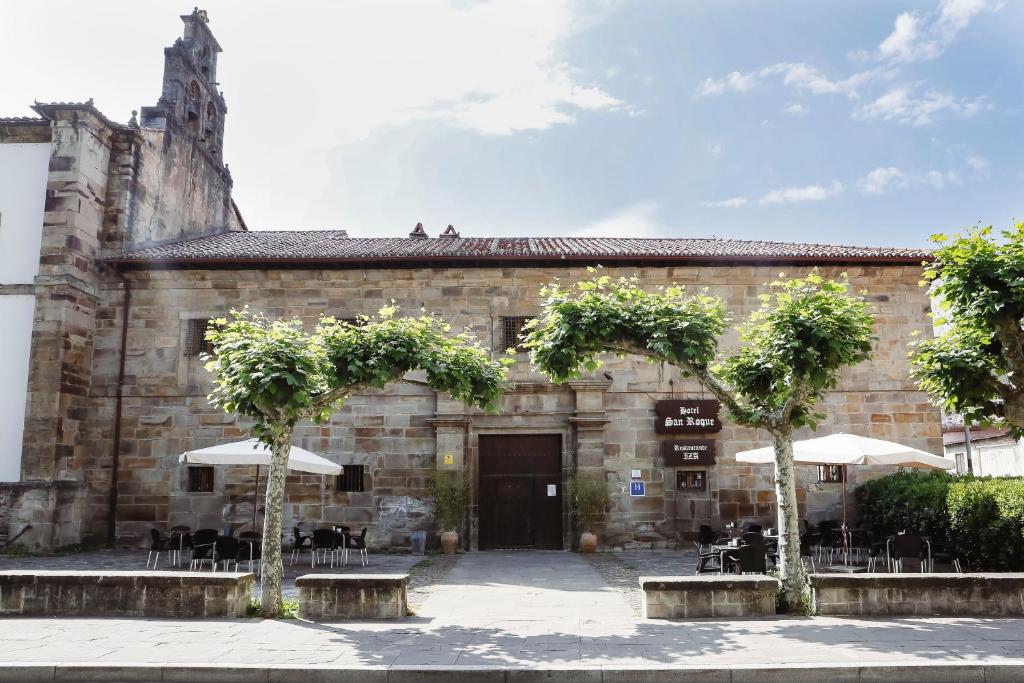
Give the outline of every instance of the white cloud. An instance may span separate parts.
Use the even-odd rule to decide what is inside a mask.
[[[777,79],[781,80],[782,84],[795,90],[818,94],[841,94],[853,99],[858,96],[857,89],[870,82],[888,77],[891,70],[883,67],[863,71],[841,80],[831,80],[815,67],[809,64],[800,62],[794,63],[783,62],[774,64],[749,72],[733,72],[720,79],[706,78],[697,89],[696,97],[717,97],[729,92],[744,93],[763,83]]]
[[[710,156],[715,157],[721,155],[723,149],[721,145],[717,143],[708,143],[707,147],[707,151]]]
[[[931,90],[918,95],[916,86],[908,85],[900,85],[889,89],[886,93],[855,111],[852,117],[862,121],[890,121],[917,126],[930,124],[938,117],[968,118],[992,107],[984,98],[969,99],[965,98],[957,98],[949,94]]]
[[[632,237],[636,238],[664,236],[668,230],[661,224],[657,217],[659,206],[656,202],[639,202],[627,206],[620,210],[573,232],[573,237]]]
[[[829,187],[817,184],[799,187],[790,187],[771,191],[760,198],[759,203],[765,205],[820,201],[839,195],[843,190],[842,183],[834,180]]]
[[[935,170],[931,170],[926,173],[925,180],[935,188],[942,188],[945,184],[945,179],[943,173]]]
[[[792,103],[783,108],[783,112],[789,114],[796,116],[802,116],[806,115],[810,111],[807,107],[799,103]]]
[[[715,201],[701,201],[700,205],[704,207],[719,208],[738,208],[748,204],[748,198],[741,196],[736,196],[727,199]]]
[[[1002,5],[994,0],[941,0],[936,11],[923,15],[905,11],[895,18],[893,30],[880,44],[878,50],[880,58],[903,62],[910,62],[931,60],[942,54],[945,50],[969,24],[975,16],[985,11],[998,11]]]
[[[979,180],[988,179],[991,175],[991,161],[983,157],[973,155],[966,158],[966,164],[973,172],[975,178]]]
[[[910,182],[909,176],[897,167],[878,167],[871,171],[857,182],[858,189],[865,194],[882,194],[890,189],[907,187]]]

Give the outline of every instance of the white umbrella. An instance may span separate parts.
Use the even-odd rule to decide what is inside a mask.
[[[179,458],[179,462],[191,464],[216,465],[257,466],[256,481],[256,495],[254,501],[253,526],[255,530],[258,502],[259,466],[270,466],[272,453],[268,446],[256,439],[249,439],[244,441],[230,443],[184,452]],[[342,466],[306,450],[292,445],[288,456],[288,469],[315,474],[336,475],[342,472]]]
[[[230,443],[184,452],[178,460],[183,463],[211,465],[246,465],[269,466],[273,455],[268,446],[256,439],[249,439],[244,441]],[[293,445],[289,453],[288,466],[290,470],[319,474],[335,475],[342,473],[342,466],[306,450]]]
[[[793,442],[795,464],[842,466],[843,504],[843,526],[846,527],[846,499],[847,465],[885,465],[919,468],[952,469],[956,466],[953,460],[934,455],[917,449],[893,442],[844,433],[839,433],[826,436]],[[772,446],[736,453],[736,462],[758,464],[771,464],[775,462],[775,453]],[[846,536],[844,531],[844,551],[846,543]]]
[[[797,464],[830,465],[884,465],[923,468],[950,469],[955,467],[955,461],[893,442],[843,433],[794,442],[794,459]],[[772,446],[736,453],[737,462],[764,464],[775,463],[775,454]]]

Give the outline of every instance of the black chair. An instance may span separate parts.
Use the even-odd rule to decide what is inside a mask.
[[[332,529],[317,529],[312,532],[311,548],[312,552],[311,567],[315,567],[318,558],[318,554],[323,552],[325,562],[328,552],[331,558],[330,566],[333,568],[335,560],[335,555],[338,549],[337,540],[335,533]]]
[[[175,565],[180,567],[181,563],[181,558],[185,551],[191,548],[191,527],[182,525],[171,527],[170,534],[170,539],[171,551],[175,559]]]
[[[870,557],[871,548],[875,545],[875,536],[870,530],[862,529],[852,529],[848,534],[850,552],[854,555],[854,561],[860,558],[861,553]]]
[[[346,544],[344,548],[343,563],[347,565],[349,552],[351,550],[355,550],[359,551],[362,565],[364,566],[368,565],[368,552],[366,544],[367,527],[364,527],[358,536],[348,535]]]
[[[729,570],[741,574],[763,574],[767,571],[765,555],[763,545],[749,544],[725,551],[723,559],[724,563]]]
[[[801,560],[806,557],[809,560],[811,573],[815,573],[814,556],[814,550],[820,543],[820,533],[812,532],[808,532],[800,535],[800,547],[799,549]]]
[[[311,536],[302,534],[299,526],[293,526],[293,536],[291,560],[293,566],[300,552],[304,550],[311,549]]]
[[[951,565],[957,573],[963,573],[963,569],[954,545],[950,541],[943,539],[928,542],[930,559],[929,566],[929,571],[934,572],[934,567],[936,562],[943,564]]]
[[[151,560],[153,560],[153,569],[157,568],[160,552],[168,552],[169,560],[169,565],[173,560],[173,550],[170,537],[163,536],[158,529],[152,528],[150,532],[151,540],[151,544],[149,548],[149,554],[147,558],[146,568],[149,569]],[[155,552],[155,561],[153,558]]]
[[[703,524],[699,526],[697,542],[695,541],[699,555],[709,552],[714,543],[721,538],[721,534],[717,533],[710,525]]]
[[[235,570],[237,571],[239,563],[247,562],[249,571],[253,571],[253,564],[256,563],[256,575],[260,576],[262,568],[262,540],[260,536],[254,532],[247,532],[239,536],[239,542],[238,551],[235,560]]]
[[[237,538],[228,536],[221,536],[215,541],[211,565],[214,572],[216,571],[217,565],[223,563],[226,571],[232,561],[237,564],[237,559],[241,544]]]
[[[191,538],[190,561],[190,569],[194,570],[199,565],[206,560],[212,560],[215,544],[219,535],[216,529],[201,529],[192,533]]]
[[[895,571],[902,572],[904,560],[909,558],[917,560],[920,564],[919,572],[926,572],[930,562],[926,541],[921,536],[914,534],[899,534],[890,539],[889,546],[890,562]]]

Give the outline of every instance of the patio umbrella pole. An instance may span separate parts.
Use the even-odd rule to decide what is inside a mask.
[[[847,464],[842,465],[842,494],[843,516],[843,525],[842,529],[844,550],[844,563],[849,566],[849,539],[847,521]]]
[[[257,516],[258,502],[259,490],[260,470],[260,466],[256,465],[256,480],[254,492],[253,520],[252,525],[254,533],[257,529]]]

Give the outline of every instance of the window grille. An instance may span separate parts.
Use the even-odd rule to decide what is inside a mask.
[[[188,473],[187,492],[213,492],[214,488],[214,467],[210,466],[193,466],[188,468]]]
[[[677,481],[677,489],[682,491],[691,490],[697,490],[702,491],[706,490],[706,471],[702,470],[696,470],[692,471],[686,470],[677,470],[676,483]]]
[[[345,465],[341,474],[338,475],[336,481],[336,492],[364,492],[364,465]]]
[[[501,318],[502,340],[502,351],[506,351],[509,349],[522,350],[521,347],[523,329],[527,322],[533,319],[533,316],[507,316]]]
[[[189,319],[187,323],[186,335],[184,349],[184,356],[198,356],[202,353],[213,353],[213,344],[205,339],[206,333],[210,326],[212,321],[209,319]]]
[[[843,467],[838,465],[818,465],[818,481],[821,483],[844,483],[844,478],[843,474],[844,470]]]

